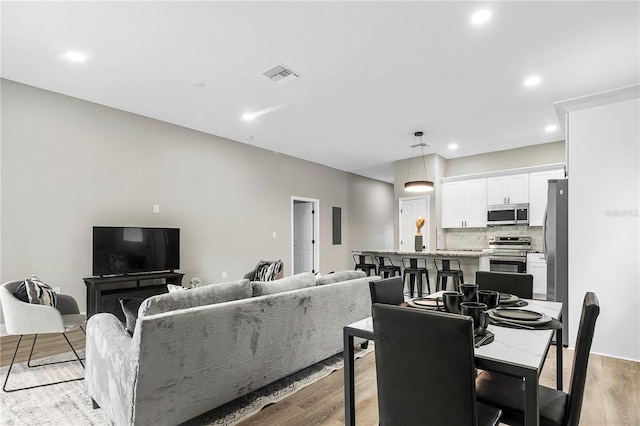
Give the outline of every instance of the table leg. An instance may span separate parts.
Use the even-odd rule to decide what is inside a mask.
[[[343,331],[344,345],[344,350],[343,354],[344,358],[344,382],[345,404],[345,426],[355,425],[355,394],[354,361],[354,336],[349,334],[346,329]]]
[[[539,412],[538,389],[539,385],[537,371],[529,371],[525,377],[525,426],[539,426]]]
[[[562,329],[556,329],[556,359],[557,381],[557,390],[562,391],[563,387],[563,340]]]

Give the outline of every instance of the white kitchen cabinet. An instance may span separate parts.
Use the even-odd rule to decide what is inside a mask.
[[[547,267],[544,255],[543,253],[527,253],[527,273],[533,275],[533,295],[534,299],[541,299],[546,300],[547,286]]]
[[[442,228],[486,227],[486,178],[449,182],[442,184]]]
[[[529,226],[543,226],[545,209],[546,209],[548,184],[548,180],[553,179],[560,179],[564,178],[564,169],[561,168],[535,172],[529,173]]]
[[[529,173],[518,174],[492,177],[487,178],[486,184],[487,192],[486,201],[488,205],[516,204],[529,202]]]

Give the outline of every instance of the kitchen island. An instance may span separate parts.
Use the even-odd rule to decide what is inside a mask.
[[[462,269],[465,283],[475,283],[475,275],[476,271],[489,271],[489,252],[480,250],[438,250],[434,252],[403,252],[391,250],[360,250],[353,253],[371,255],[375,257],[382,256],[390,258],[395,265],[402,266],[402,258],[423,257],[427,258],[427,265],[429,272],[429,280],[431,284],[431,291],[435,292],[436,279],[437,273],[433,260],[434,258],[453,259],[458,260]]]

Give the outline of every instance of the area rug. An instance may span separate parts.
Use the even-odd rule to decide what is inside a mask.
[[[2,392],[0,398],[0,425],[111,425],[110,421],[103,413],[101,409],[93,409],[89,397],[86,392],[84,380],[10,393]],[[341,353],[309,367],[206,413],[187,422],[183,425],[194,426],[213,425],[232,426],[252,416],[268,405],[282,400],[343,367],[343,358]],[[35,369],[27,368],[26,363],[14,364],[8,386],[9,389],[20,386],[28,386],[82,376],[85,372],[76,361]],[[38,363],[51,362],[74,358],[71,352],[36,361]],[[356,359],[366,355],[374,350],[371,341],[367,349],[356,348]],[[0,380],[4,381],[8,368],[4,367],[0,369]],[[84,358],[84,350],[78,353]]]

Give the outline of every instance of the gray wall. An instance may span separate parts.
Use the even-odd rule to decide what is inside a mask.
[[[565,142],[562,141],[548,143],[489,153],[451,159],[447,160],[446,165],[446,174],[442,177],[447,177],[504,170],[565,162],[566,160]]]
[[[187,281],[197,275],[205,284],[240,278],[261,259],[283,259],[287,276],[291,269],[291,196],[319,199],[320,229],[320,273],[353,268],[351,250],[366,247],[387,247],[393,245],[393,186],[309,162],[140,116],[8,81],[2,79],[1,214],[1,281],[21,279],[32,274],[74,296],[85,309],[85,291],[82,278],[92,274],[91,255],[92,225],[134,226],[168,226],[181,228],[181,269]],[[342,245],[332,245],[332,206],[342,207]],[[160,214],[153,214],[153,204],[160,204]],[[222,271],[227,271],[228,279],[222,279]]]

